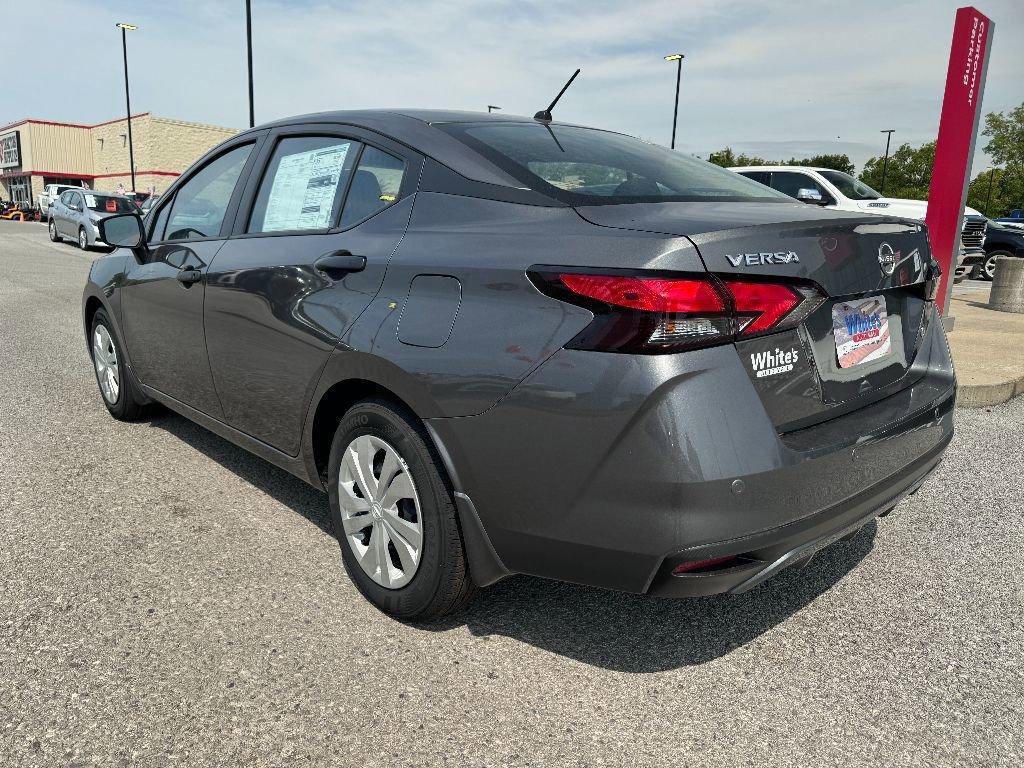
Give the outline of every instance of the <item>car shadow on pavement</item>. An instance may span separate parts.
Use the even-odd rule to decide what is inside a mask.
[[[445,626],[433,625],[429,629],[443,629],[465,624],[475,636],[504,635],[545,650],[609,670],[639,673],[664,671],[714,660],[751,641],[782,622],[832,587],[872,551],[878,525],[873,521],[851,538],[819,552],[805,567],[793,566],[745,594],[672,599],[622,593],[522,576],[512,577],[482,591],[466,612]]]
[[[791,616],[832,587],[872,551],[878,525],[873,521],[847,541],[840,542],[817,554],[808,564],[789,568],[746,594],[674,599],[634,595],[525,576],[513,576],[481,591],[466,611],[441,622],[409,625],[420,631],[446,631],[465,625],[474,636],[502,635],[584,663],[616,671],[639,673],[663,671],[710,662],[753,640]],[[169,432],[320,528],[333,538],[325,495],[295,477],[179,415],[166,412],[152,418],[149,425]]]
[[[180,415],[167,411],[163,411],[149,420],[151,427],[163,429],[202,453],[317,526],[324,532],[333,537],[333,530],[327,514],[327,499],[325,495],[289,473],[231,443],[212,432]]]

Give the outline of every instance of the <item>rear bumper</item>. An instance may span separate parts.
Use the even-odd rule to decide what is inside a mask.
[[[478,416],[427,420],[450,460],[457,489],[471,499],[496,555],[508,571],[639,593],[693,595],[739,590],[755,576],[765,577],[886,511],[919,485],[940,459],[952,435],[955,381],[940,323],[932,322],[919,348],[912,382],[894,394],[816,425],[781,434],[771,422],[733,347],[719,347],[677,355],[635,356],[560,350],[496,406]],[[726,556],[744,557],[743,563],[717,572],[670,576],[676,564]]]
[[[754,535],[712,545],[688,549],[665,558],[648,591],[652,595],[676,597],[745,592],[790,566],[805,560],[830,545],[855,532],[880,515],[888,511],[905,497],[915,492],[941,461],[942,454],[949,442],[949,437],[928,453],[876,486],[837,506],[818,513],[798,522]],[[673,574],[674,567],[682,563],[700,561],[730,555],[736,556],[738,560],[725,563],[721,568],[695,572]]]

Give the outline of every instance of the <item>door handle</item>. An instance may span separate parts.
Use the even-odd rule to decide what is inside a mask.
[[[202,274],[200,270],[196,269],[181,269],[176,275],[177,280],[184,285],[190,285],[199,281],[202,279]]]
[[[322,256],[314,262],[314,267],[333,279],[339,279],[347,274],[362,271],[366,265],[366,260],[364,256],[355,255],[346,250],[338,250]]]

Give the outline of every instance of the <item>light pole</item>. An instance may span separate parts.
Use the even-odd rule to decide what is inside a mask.
[[[894,129],[886,129],[879,132],[887,134],[887,138],[886,149],[883,164],[883,170],[880,193],[885,194],[885,187],[887,171],[887,164],[890,148],[891,135],[894,131]]]
[[[681,75],[681,64],[685,54],[677,53],[664,56],[664,60],[669,61],[677,61],[677,72],[674,109],[673,114],[673,122],[671,144],[671,149],[674,149],[675,145],[680,87]]]
[[[501,110],[500,106],[491,105],[487,105],[488,114],[495,110]]]
[[[127,121],[127,125],[131,186],[134,193],[136,185],[131,120],[131,113],[128,70],[128,66],[126,42],[126,31],[137,31],[137,26],[126,23],[118,23],[114,26],[121,29],[124,66],[125,94],[126,98]]]
[[[249,122],[250,128],[254,127],[254,105],[253,72],[252,41],[251,4],[251,0],[245,0],[246,14],[246,32],[247,46],[248,80],[249,114]]]
[[[988,173],[989,177],[989,181],[986,201],[984,213],[987,217],[989,213],[995,172],[995,168],[990,168]]]

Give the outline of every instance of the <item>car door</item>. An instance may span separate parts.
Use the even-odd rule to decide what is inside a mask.
[[[219,251],[208,273],[205,312],[206,339],[217,390],[228,424],[290,455],[297,455],[305,410],[331,351],[379,290],[389,258],[407,229],[420,158],[411,151],[351,127],[308,125],[278,129],[265,142],[258,173],[253,173],[236,220],[234,236]]]
[[[77,203],[75,199],[77,193],[69,190],[62,194],[59,199],[59,205],[55,217],[56,226],[59,234],[67,236],[77,236],[77,232],[73,231],[74,227],[72,220]]]
[[[213,383],[203,329],[203,310],[206,270],[227,237],[246,177],[254,161],[259,137],[251,136],[221,147],[176,184],[157,212],[147,234],[147,248],[136,251],[136,258],[126,271],[122,288],[122,325],[133,370],[141,382],[170,397],[217,419],[223,416]]]

